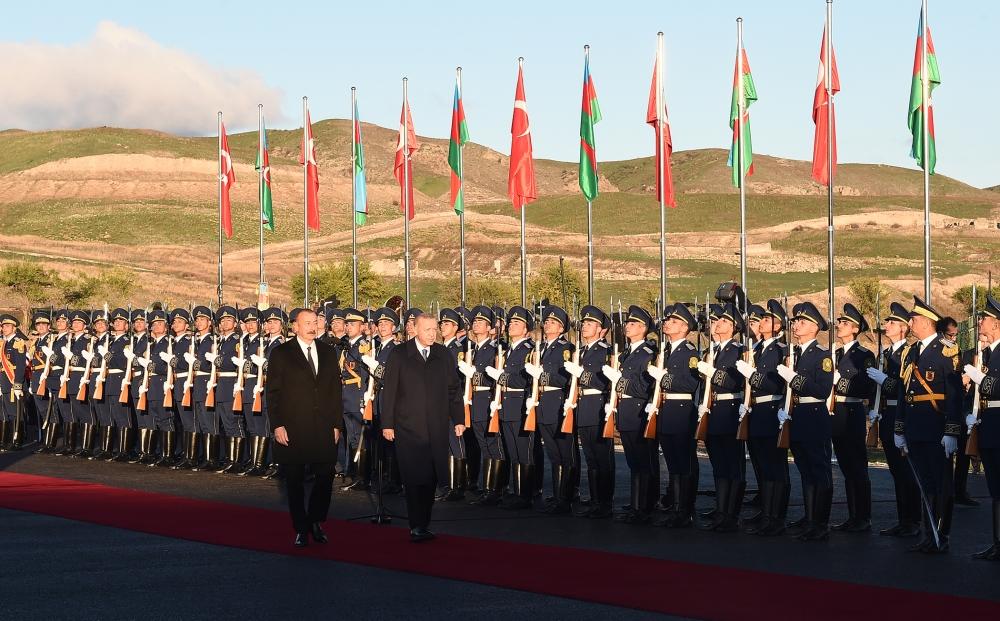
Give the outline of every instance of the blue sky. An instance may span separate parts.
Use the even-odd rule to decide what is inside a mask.
[[[313,119],[349,116],[350,86],[357,85],[362,120],[390,127],[398,123],[402,76],[409,76],[411,106],[418,134],[447,136],[455,65],[462,65],[466,108],[472,140],[507,152],[517,56],[525,56],[525,81],[536,158],[577,159],[583,44],[592,45],[591,67],[605,119],[597,128],[598,158],[612,160],[650,155],[654,142],[644,117],[657,30],[665,31],[667,97],[676,149],[728,146],[727,120],[735,46],[735,17],[745,19],[745,43],[760,98],[751,110],[755,152],[801,159],[811,158],[812,130],[810,114],[825,8],[823,0],[665,2],[397,2],[175,2],[54,3],[44,11],[29,3],[10,4],[0,25],[0,43],[70,46],[90,40],[102,20],[137,30],[164,47],[189,54],[226,73],[256,72],[282,109],[267,111],[274,127],[293,127],[300,123],[300,96],[309,94]],[[908,157],[909,139],[905,119],[919,9],[917,1],[837,0],[834,6],[834,40],[843,90],[837,98],[840,161],[915,166]],[[939,172],[981,187],[1000,183],[995,156],[991,156],[993,103],[1000,100],[1000,83],[982,74],[1000,18],[1000,3],[969,0],[931,3],[930,19],[944,83],[935,93]],[[204,104],[205,134],[213,131],[216,106],[225,108],[238,98],[215,94]],[[145,126],[160,128],[161,112],[153,104],[144,112]],[[0,125],[11,124],[0,102]]]

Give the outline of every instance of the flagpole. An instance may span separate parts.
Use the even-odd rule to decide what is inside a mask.
[[[928,24],[927,16],[928,8],[928,0],[923,0],[922,5],[921,34],[921,73],[922,105],[921,109],[922,121],[921,128],[924,194],[924,294],[926,303],[931,304],[931,247],[930,214],[929,131],[929,113],[930,99],[929,78],[927,62],[928,38],[927,40]]]
[[[587,244],[588,256],[588,304],[593,304],[594,288],[594,251],[592,218],[592,202],[588,197],[587,202],[587,236],[588,240]],[[585,59],[585,65],[588,69],[588,80],[589,78],[589,63],[590,45],[584,45]],[[586,82],[584,86],[585,91],[589,88]],[[589,92],[584,96],[589,97]]]
[[[260,103],[258,106],[259,125],[258,132],[258,161],[260,164],[258,173],[259,223],[259,273],[258,302],[263,302],[262,295],[266,289],[264,265],[264,183],[265,175],[263,149],[265,139],[263,119],[263,107]]]
[[[218,235],[218,258],[217,291],[218,304],[221,306],[223,302],[223,211],[223,202],[222,198],[223,192],[222,145],[222,112],[220,109],[217,116],[218,151],[217,160],[218,174],[217,176],[218,188],[219,222]]]
[[[459,119],[459,135],[458,146],[459,168],[459,185],[463,200],[463,207],[462,211],[459,215],[460,233],[460,297],[462,306],[466,304],[466,263],[467,255],[465,237],[464,181],[464,161],[463,157],[464,145],[461,139],[461,119]],[[456,69],[458,96],[460,102],[462,97],[462,69],[459,65]]]
[[[521,305],[524,306],[526,302],[527,296],[526,259],[526,237],[525,233],[526,227],[526,215],[525,211],[526,205],[522,200],[520,207],[520,262],[521,294]],[[524,60],[523,56],[518,58],[519,75],[521,75]]]
[[[836,309],[835,304],[834,240],[834,171],[833,98],[834,94],[832,80],[833,55],[832,36],[832,0],[826,0],[826,40],[824,52],[826,59],[824,63],[826,96],[827,100],[827,172],[828,214],[828,255],[829,323],[831,332],[829,347],[831,359],[834,355],[834,340],[832,336],[835,324]]]
[[[740,263],[741,287],[744,293],[744,314],[747,309],[747,250],[746,227],[746,206],[745,183],[746,179],[744,161],[744,121],[746,113],[746,106],[744,82],[743,23],[742,17],[737,17],[737,36],[738,37],[736,79],[734,86],[737,90],[738,119],[735,126],[737,137],[736,160],[734,164],[738,167],[740,220]]]
[[[304,226],[303,249],[304,293],[303,306],[309,307],[309,234],[308,211],[308,168],[311,151],[308,139],[309,128],[307,119],[308,113],[308,98],[304,95],[302,99],[303,107],[303,221]]]
[[[663,51],[663,31],[657,33],[656,91],[657,143],[657,150],[661,153],[657,167],[659,193],[660,225],[660,298],[665,304],[667,287],[666,282],[666,222],[664,164],[665,153],[663,147],[663,124],[665,120],[662,113],[663,107],[662,97]]]
[[[409,203],[410,194],[409,189],[409,162],[410,158],[408,152],[408,122],[409,112],[407,94],[408,79],[404,77],[402,81],[403,85],[403,91],[404,111],[401,132],[402,136],[403,164],[403,185],[402,196],[404,223],[404,274],[406,307],[410,307],[411,288],[410,273],[410,262],[411,258],[409,240],[409,216],[411,207]]]
[[[358,305],[358,263],[357,240],[357,213],[356,174],[356,152],[357,148],[355,127],[356,128],[358,121],[356,114],[356,87],[351,86],[351,113],[352,117],[351,136],[351,147],[352,209],[352,284],[353,306],[356,309]]]

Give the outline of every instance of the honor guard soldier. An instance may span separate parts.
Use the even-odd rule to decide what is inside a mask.
[[[341,340],[345,337],[346,333],[345,316],[345,311],[339,308],[329,307],[325,312],[328,323],[328,333],[327,340],[328,344],[337,346]]]
[[[174,409],[180,422],[181,442],[180,459],[170,466],[173,470],[189,469],[197,465],[197,434],[193,406],[193,399],[189,392],[193,386],[193,381],[191,365],[186,358],[192,351],[193,334],[188,333],[192,317],[187,309],[179,308],[171,311],[168,318],[170,323],[173,341],[172,350],[173,355],[170,361],[171,370]]]
[[[68,350],[69,338],[69,311],[65,309],[59,309],[53,313],[52,319],[55,333],[50,345],[43,345],[42,350],[47,355],[49,372],[45,382],[49,399],[52,404],[45,439],[39,452],[50,452],[58,454],[68,454],[76,449],[69,447],[67,443],[71,438],[66,434],[71,418],[68,400],[60,399],[59,395],[64,376],[64,366],[69,362],[63,350],[65,346]],[[59,452],[55,451],[56,440],[60,426],[62,428],[64,446]]]
[[[89,377],[85,377],[83,381],[89,385],[86,396],[96,419],[95,435],[98,446],[96,452],[88,455],[88,459],[106,460],[112,456],[112,449],[114,436],[110,402],[103,394],[107,370],[102,351],[106,351],[111,338],[109,330],[109,317],[106,309],[94,313],[91,322],[94,332],[94,349],[87,352],[89,368]]]
[[[595,519],[605,519],[611,517],[615,482],[614,477],[615,470],[613,438],[603,438],[603,427],[606,406],[611,384],[602,371],[603,367],[610,364],[612,352],[604,337],[611,326],[611,321],[607,314],[595,306],[587,305],[580,310],[580,341],[579,362],[567,361],[562,365],[570,375],[577,378],[578,384],[577,400],[575,404],[567,402],[564,406],[564,415],[567,408],[573,407],[576,430],[588,468],[588,483],[591,503],[576,512],[575,516]]]
[[[465,443],[466,457],[466,471],[463,476],[467,492],[478,493],[480,489],[478,485],[481,462],[481,452],[474,431],[470,425],[466,429],[463,435]],[[463,320],[459,329],[458,338],[462,340],[464,350],[468,353],[473,315],[471,311],[463,306],[459,306],[454,309],[459,313]]]
[[[632,524],[644,524],[650,521],[653,507],[659,494],[659,460],[657,442],[644,437],[647,415],[645,409],[652,395],[654,383],[646,370],[656,356],[656,345],[651,341],[647,341],[646,336],[652,329],[652,318],[646,310],[633,304],[629,309],[623,328],[626,344],[619,356],[619,366],[617,370],[606,364],[602,369],[603,374],[611,381],[618,396],[617,410],[615,416],[626,459],[631,473],[630,503],[624,513],[615,517],[616,521]]]
[[[406,310],[402,317],[403,331],[407,341],[411,339],[415,336],[415,317],[423,313],[423,311],[415,306]]]
[[[699,473],[695,434],[697,422],[697,409],[696,394],[701,384],[698,369],[699,358],[697,348],[687,340],[690,333],[697,331],[698,323],[685,304],[679,302],[665,307],[660,321],[664,356],[662,369],[652,364],[647,367],[647,372],[660,386],[661,403],[649,403],[646,407],[647,414],[657,413],[656,433],[669,473],[667,506],[674,507],[665,517],[656,521],[654,525],[672,528],[685,528],[692,525]]]
[[[172,338],[168,335],[167,314],[163,309],[153,309],[147,316],[150,334],[148,363],[143,372],[148,376],[139,390],[144,390],[148,415],[152,418],[154,428],[150,435],[148,456],[142,463],[149,466],[170,467],[174,462],[174,453],[176,446],[176,434],[173,409],[165,407],[167,387],[167,377],[173,355],[173,347]],[[157,457],[155,450],[158,443],[162,454]]]
[[[530,363],[534,345],[528,335],[535,325],[532,313],[522,306],[515,306],[510,310],[507,320],[507,333],[512,345],[506,350],[503,370],[488,366],[486,371],[502,388],[502,403],[491,403],[490,408],[499,412],[503,447],[503,453],[510,462],[514,476],[513,495],[503,500],[501,508],[516,510],[530,508],[534,490],[534,467],[533,452],[534,432],[524,431],[524,422],[531,381],[524,364]]]
[[[832,437],[834,453],[844,478],[849,515],[846,521],[833,526],[833,530],[851,532],[865,532],[871,530],[871,482],[869,478],[866,441],[868,404],[874,399],[876,385],[867,374],[867,370],[875,367],[875,355],[858,342],[859,335],[868,331],[869,325],[859,310],[850,303],[844,305],[843,312],[837,319],[836,337],[842,347],[835,350],[836,365],[835,382],[835,405],[832,420]]]
[[[970,364],[964,366],[964,372],[979,388],[980,401],[978,418],[970,414],[966,421],[971,434],[973,427],[978,426],[978,447],[985,473],[992,507],[992,546],[973,555],[974,559],[1000,561],[1000,302],[988,294],[986,304],[979,321],[980,338],[990,344],[982,349],[982,358],[978,367]]]
[[[542,309],[542,330],[544,337],[539,365],[526,365],[530,376],[538,372],[539,388],[539,402],[536,407],[537,423],[544,449],[551,466],[551,479],[553,495],[553,502],[545,507],[544,513],[557,514],[570,512],[574,487],[577,479],[578,455],[574,433],[562,433],[564,407],[571,376],[564,367],[565,363],[571,361],[576,348],[564,337],[570,323],[568,313],[558,306],[548,305]]]
[[[0,318],[0,366],[0,402],[0,452],[19,450],[22,444],[24,412],[22,400],[25,396],[23,383],[28,362],[27,350],[28,342],[20,332],[20,323],[13,315],[3,314]]]
[[[702,528],[721,532],[732,532],[739,529],[739,517],[745,490],[745,444],[736,438],[739,425],[740,407],[744,398],[744,381],[736,366],[744,351],[742,344],[735,340],[735,334],[744,332],[743,318],[733,303],[728,303],[721,309],[712,332],[718,339],[719,346],[714,358],[714,365],[707,362],[699,362],[698,369],[712,389],[709,410],[700,412],[701,416],[709,416],[707,438],[705,443],[713,469],[716,491],[716,511]]]
[[[218,329],[218,341],[216,355],[209,360],[214,364],[216,371],[215,405],[216,415],[226,439],[226,463],[217,470],[218,473],[237,474],[240,469],[240,462],[245,434],[244,424],[242,414],[234,411],[234,401],[242,355],[240,336],[234,331],[239,317],[235,308],[224,304],[216,312],[215,318]]]
[[[506,309],[498,305],[491,306],[494,318],[493,328],[491,332],[491,336],[496,343],[503,347],[504,351],[508,350],[509,343],[505,334],[506,318]]]
[[[956,344],[940,337],[936,330],[937,323],[941,318],[938,312],[915,296],[910,316],[911,330],[917,341],[904,353],[899,395],[903,402],[895,423],[895,445],[906,454],[918,477],[918,483],[926,501],[922,521],[923,539],[909,550],[930,553],[942,553],[948,550],[953,504],[953,499],[950,487],[953,480],[951,456],[955,453],[961,432],[962,416],[961,410],[963,389],[959,372],[959,351]]]
[[[288,316],[282,309],[272,307],[267,310],[263,316],[266,339],[264,353],[265,360],[264,367],[264,381],[262,385],[266,385],[267,359],[275,348],[285,341],[285,326],[288,322]],[[274,462],[269,453],[270,443],[272,438],[265,392],[261,394],[265,436],[261,444],[261,462],[268,465],[261,476],[264,480],[276,477],[279,471],[278,463]]]
[[[777,368],[779,374],[789,385],[792,392],[792,412],[778,411],[779,424],[791,423],[790,441],[794,460],[802,481],[805,512],[804,518],[789,524],[789,531],[803,541],[826,540],[829,536],[829,519],[832,501],[831,418],[828,403],[833,387],[833,363],[828,349],[819,345],[815,339],[818,332],[830,328],[813,303],[803,302],[792,308],[792,328],[797,344],[793,352],[793,368],[781,363]]]
[[[375,381],[372,427],[367,437],[359,461],[359,469],[366,472],[370,471],[369,457],[377,454],[383,466],[383,481],[378,482],[382,487],[383,493],[398,493],[402,490],[395,451],[395,444],[384,440],[381,431],[382,393],[382,378],[390,355],[397,344],[395,337],[399,327],[399,318],[395,311],[385,306],[376,310],[373,315],[377,338],[374,350],[362,355],[362,359]]]
[[[139,436],[138,446],[139,450],[128,462],[146,464],[155,460],[152,450],[152,446],[155,423],[148,409],[141,409],[137,407],[140,397],[140,391],[145,382],[145,367],[151,359],[149,355],[149,348],[150,338],[147,332],[147,319],[145,309],[134,309],[131,314],[132,330],[129,349],[125,354],[129,358],[130,370],[130,406],[134,415]]]
[[[219,447],[218,442],[219,424],[215,408],[207,405],[210,391],[214,391],[214,386],[209,387],[209,381],[212,375],[213,363],[209,356],[216,356],[217,346],[215,336],[212,332],[213,312],[206,306],[195,306],[192,312],[196,330],[194,354],[188,353],[184,355],[195,374],[192,398],[196,429],[203,439],[204,459],[195,465],[193,471],[214,470],[218,468]],[[212,396],[213,402],[215,397],[214,392]]]
[[[465,491],[466,455],[465,436],[457,436],[450,427],[448,436],[449,448],[448,473],[448,483],[436,498],[440,500],[457,501],[464,499]],[[463,386],[465,378],[457,369],[458,360],[465,360],[466,350],[464,339],[457,338],[458,332],[464,321],[461,315],[454,309],[446,307],[440,310],[439,323],[443,344],[453,356],[456,367],[456,371]]]
[[[267,438],[267,429],[264,425],[263,406],[263,376],[266,359],[264,350],[267,338],[262,331],[261,313],[256,307],[250,306],[240,310],[240,318],[244,331],[241,342],[242,386],[236,386],[235,390],[241,392],[242,414],[248,439],[248,460],[245,468],[238,472],[239,476],[258,476],[264,473],[263,464],[264,456],[261,451],[261,441]],[[259,408],[254,406],[259,397]]]
[[[473,430],[482,460],[483,481],[480,496],[472,500],[469,504],[494,505],[499,503],[507,484],[509,466],[504,454],[500,434],[489,433],[490,418],[493,413],[492,402],[496,388],[494,379],[487,369],[495,368],[498,353],[496,341],[490,336],[495,324],[495,316],[492,309],[483,305],[473,307],[469,339],[473,342],[472,359],[468,361],[460,361],[458,365],[460,372],[471,380],[472,388],[471,403],[468,403]]]
[[[787,346],[783,338],[787,318],[784,308],[777,300],[769,299],[758,326],[760,340],[754,344],[753,366],[741,359],[737,364],[737,368],[749,381],[751,388],[751,399],[749,427],[749,452],[756,457],[759,473],[757,478],[761,500],[761,517],[746,529],[746,533],[773,537],[784,532],[790,491],[788,463],[788,450],[777,446],[779,432],[778,411],[783,407],[786,390],[786,381],[778,374],[777,366],[785,363],[788,356]]]
[[[48,368],[46,363],[48,357],[43,350],[43,346],[51,350],[56,335],[50,331],[51,325],[50,312],[36,312],[32,319],[35,335],[29,347],[29,355],[31,368],[30,387],[31,393],[34,403],[38,427],[39,448],[35,452],[44,452],[46,445],[44,438],[49,429],[55,430],[55,426],[49,427],[50,416],[54,414],[51,409],[54,405],[49,398],[49,394],[43,383]]]
[[[68,361],[69,372],[67,381],[65,398],[67,407],[70,413],[70,429],[66,431],[67,445],[76,446],[77,431],[80,431],[81,440],[80,451],[72,449],[60,454],[87,456],[93,453],[93,428],[94,418],[89,404],[86,400],[82,402],[77,399],[82,381],[89,365],[87,355],[93,353],[91,336],[86,332],[89,325],[89,315],[86,311],[77,310],[70,313],[70,328],[69,343],[64,349],[64,354]]]
[[[363,360],[363,356],[371,353],[371,346],[362,334],[362,327],[365,317],[360,311],[349,307],[345,312],[346,342],[340,355],[340,365],[343,388],[342,393],[346,443],[346,455],[345,474],[353,477],[352,483],[343,488],[349,490],[367,491],[370,487],[371,479],[370,464],[366,455],[366,447],[361,444],[365,425],[362,414],[364,397],[369,381],[369,371]],[[356,463],[355,454],[360,450],[362,454]]]
[[[750,338],[749,345],[755,353],[761,340],[760,322],[766,312],[765,308],[757,304],[753,304],[749,304],[746,310],[746,321]],[[745,506],[762,507],[762,497],[760,487],[760,482],[763,478],[757,456],[748,442],[747,450],[754,473],[754,480],[758,482],[758,491],[753,498],[745,500]],[[749,522],[758,522],[765,516],[762,509],[749,518]],[[745,408],[741,408],[740,418],[742,422]]]
[[[129,330],[130,316],[126,309],[117,308],[110,314],[111,334],[107,347],[103,349],[99,346],[97,351],[104,360],[107,367],[107,374],[103,390],[105,402],[109,404],[113,426],[118,430],[117,450],[105,460],[123,462],[130,460],[131,447],[134,440],[132,418],[130,408],[128,373],[130,365],[126,352],[130,344]]]
[[[889,314],[883,320],[882,329],[891,344],[882,351],[884,369],[870,368],[866,373],[882,387],[883,403],[874,405],[868,418],[879,421],[879,437],[894,484],[897,515],[897,525],[878,531],[881,536],[913,537],[918,535],[921,510],[920,494],[911,468],[906,462],[906,457],[895,445],[893,436],[897,413],[901,405],[898,399],[902,355],[906,348],[909,331],[909,311],[901,304],[894,302],[890,305]]]

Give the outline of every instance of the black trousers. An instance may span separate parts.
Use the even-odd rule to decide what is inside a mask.
[[[314,463],[309,465],[310,471],[315,476],[307,507],[305,499],[305,488],[304,484],[306,468],[306,464],[282,464],[285,480],[289,509],[294,529],[298,533],[305,534],[309,532],[313,523],[326,521],[331,499],[334,463]]]
[[[406,485],[405,488],[409,525],[411,529],[422,528],[428,528],[431,520],[431,514],[435,496],[436,486],[432,485]]]

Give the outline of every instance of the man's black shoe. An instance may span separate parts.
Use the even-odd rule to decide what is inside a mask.
[[[412,543],[420,543],[432,540],[436,537],[432,532],[425,528],[415,528],[410,530],[410,539]]]
[[[328,538],[321,526],[319,522],[313,523],[311,532],[313,540],[318,543],[323,544],[328,543]]]
[[[294,546],[299,548],[308,546],[308,535],[304,533],[297,533],[294,542]]]

